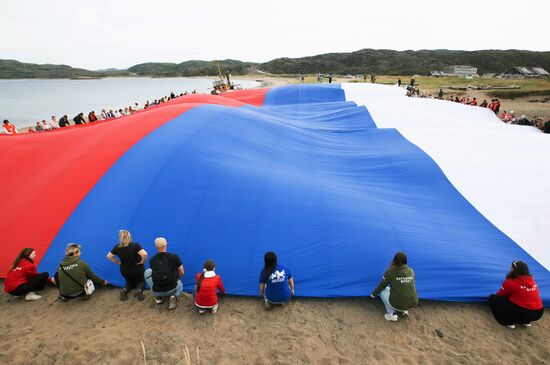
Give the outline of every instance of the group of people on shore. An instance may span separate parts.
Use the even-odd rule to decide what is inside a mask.
[[[45,132],[73,125],[77,125],[91,123],[101,120],[106,120],[113,119],[132,114],[142,109],[146,109],[163,103],[178,97],[190,94],[186,91],[177,95],[173,92],[166,96],[164,96],[151,102],[148,99],[141,109],[137,101],[132,105],[116,110],[110,109],[109,110],[103,109],[98,116],[93,110],[87,114],[86,118],[84,113],[80,113],[71,119],[66,115],[64,115],[58,120],[56,116],[52,116],[50,120],[37,121],[35,125],[27,128],[26,132],[33,133],[39,132],[37,133]],[[6,134],[16,134],[20,133],[14,124],[6,119],[3,122],[2,132]],[[193,90],[191,94],[196,94],[197,90]]]
[[[485,98],[480,104],[476,98],[477,97],[463,96],[462,97],[450,95],[445,99],[444,94],[442,89],[440,89],[437,95],[429,94],[422,94],[418,88],[408,85],[407,88],[407,96],[412,97],[428,98],[435,99],[445,100],[471,106],[476,106],[490,109],[504,123],[531,126],[536,127],[544,133],[550,133],[550,120],[545,121],[542,117],[535,116],[530,120],[524,115],[517,117],[515,116],[513,111],[500,113],[501,101],[497,98],[493,99],[492,98],[490,104]]]
[[[149,268],[144,269],[149,255],[139,243],[133,242],[130,232],[126,230],[120,230],[118,243],[107,254],[107,259],[120,266],[120,272],[125,281],[125,286],[120,292],[120,301],[127,301],[130,290],[136,290],[135,297],[142,302],[145,298],[143,293],[146,287],[150,288],[155,303],[162,304],[167,298],[169,311],[175,309],[184,289],[181,279],[185,273],[180,256],[167,251],[168,241],[162,237],[157,237],[154,242],[157,252],[149,261]],[[89,299],[95,290],[95,285],[104,286],[110,283],[95,274],[88,264],[81,259],[82,246],[71,242],[66,248],[65,255],[52,278],[47,272],[39,273],[35,265],[36,251],[32,248],[23,249],[12,264],[4,283],[4,291],[13,296],[23,296],[27,300],[37,300],[41,298],[36,292],[44,289],[48,283],[55,285],[59,291],[59,300],[66,302],[74,298]],[[501,324],[513,329],[517,323],[527,326],[543,317],[544,309],[538,287],[529,271],[527,264],[521,261],[514,261],[499,291],[489,296],[489,305],[495,318]],[[400,316],[409,316],[409,310],[417,306],[418,302],[414,270],[407,265],[407,255],[402,252],[397,252],[378,285],[369,296],[374,299],[380,297],[386,311],[384,318],[388,321],[397,321]],[[267,252],[264,256],[264,266],[259,275],[259,294],[263,299],[264,310],[271,310],[275,305],[286,306],[295,294],[295,280],[289,268],[279,262],[275,252]],[[221,278],[216,272],[216,266],[214,260],[206,260],[203,265],[203,270],[195,275],[195,284],[193,292],[193,302],[199,314],[207,312],[216,313],[219,307],[219,297],[224,295],[226,291]]]

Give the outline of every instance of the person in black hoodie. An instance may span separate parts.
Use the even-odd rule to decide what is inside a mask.
[[[73,118],[75,125],[85,124],[86,122],[83,117],[84,114],[83,113],[79,113],[78,115]]]
[[[63,115],[65,116],[61,117],[58,123],[59,125],[59,127],[63,127],[70,126],[67,115]]]

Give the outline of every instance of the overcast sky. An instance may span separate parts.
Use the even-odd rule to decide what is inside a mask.
[[[541,51],[550,51],[549,28],[550,0],[525,0],[511,4],[496,0],[480,1],[461,0],[457,1],[421,0],[411,1],[323,0],[234,0],[230,1],[206,0],[102,0],[86,1],[74,0],[26,1],[0,0],[0,59],[15,59],[23,62],[64,64],[88,69],[125,68],[144,62],[180,62],[192,59],[210,60],[231,58],[246,61],[264,62],[279,57],[299,57],[331,52],[347,52],[366,48],[403,50],[408,49],[523,49]]]

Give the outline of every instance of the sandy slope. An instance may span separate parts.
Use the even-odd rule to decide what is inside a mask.
[[[196,351],[198,345],[201,364],[366,364],[370,363],[429,364],[527,363],[532,364],[550,364],[550,316],[546,316],[532,327],[512,330],[499,326],[492,318],[486,304],[468,304],[423,302],[408,318],[392,323],[384,321],[382,302],[365,298],[355,299],[296,299],[287,307],[265,312],[258,298],[226,297],[217,315],[196,313],[189,298],[183,298],[175,311],[168,311],[166,305],[155,305],[147,292],[146,302],[139,302],[132,297],[126,302],[119,302],[117,289],[100,289],[89,302],[77,300],[67,303],[57,301],[55,289],[49,287],[41,301],[29,302],[4,295],[0,296],[0,364],[66,364],[89,363],[116,364],[143,364],[142,340],[146,350],[147,364],[186,364],[182,352],[187,345],[193,364],[197,364]],[[444,336],[439,338],[436,329]]]

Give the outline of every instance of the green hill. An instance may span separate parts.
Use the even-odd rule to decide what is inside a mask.
[[[52,79],[67,78],[77,78],[118,76],[129,75],[129,73],[125,71],[101,72],[91,71],[83,69],[75,68],[65,65],[39,64],[24,63],[13,60],[0,60],[0,79],[34,78],[48,78]]]
[[[449,65],[470,65],[478,68],[478,73],[502,73],[515,66],[540,66],[550,71],[550,52],[539,52],[519,50],[493,50],[471,51],[434,50],[404,51],[364,49],[355,52],[345,53],[331,53],[299,58],[278,58],[265,63],[254,63],[228,59],[219,61],[222,74],[228,70],[234,75],[243,75],[255,70],[259,70],[275,74],[314,74],[318,73],[353,74],[374,73],[380,75],[425,75],[431,70],[440,70]],[[12,60],[0,60],[0,79],[19,78],[59,78],[125,76],[156,76],[160,77],[179,76],[211,76],[219,74],[215,61],[192,60],[179,63],[146,63],[135,65],[125,71],[117,70],[91,71],[63,65],[43,65],[23,63]]]
[[[209,76],[218,75],[218,69],[216,63],[212,61],[189,60],[178,64],[174,63],[145,63],[136,65],[129,68],[128,71],[132,72],[138,75],[147,76]],[[250,69],[258,64],[227,59],[227,60],[218,61],[223,74],[227,69],[234,75],[242,75],[248,73]]]
[[[550,71],[550,52],[538,52],[518,50],[453,51],[449,50],[435,50],[403,51],[364,49],[355,52],[347,53],[331,53],[308,57],[298,58],[278,58],[260,65],[261,70],[276,74],[306,74],[319,73],[356,74],[371,73],[393,75],[401,75],[426,74],[431,70],[442,70],[445,66],[456,65],[470,65],[478,68],[478,73],[502,73],[515,66],[540,66]]]

